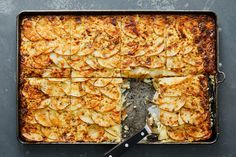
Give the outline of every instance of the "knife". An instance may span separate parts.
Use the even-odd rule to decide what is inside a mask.
[[[148,118],[146,118],[146,125],[139,131],[134,134],[134,135],[120,143],[104,154],[104,157],[118,157],[128,150],[131,146],[132,147],[148,135],[153,134],[152,128],[150,122],[149,123]],[[148,115],[153,116],[159,116],[159,111],[157,107],[158,106],[153,105],[147,109],[148,113]]]

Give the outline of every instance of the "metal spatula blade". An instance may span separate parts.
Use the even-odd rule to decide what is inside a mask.
[[[146,124],[144,128],[143,128],[132,136],[124,141],[117,145],[106,153],[105,152],[104,157],[118,157],[125,152],[131,147],[138,143],[140,141],[145,137],[148,135],[153,133],[152,128],[148,122],[148,117],[146,117]],[[157,116],[159,115],[159,111],[157,107],[153,105],[147,109],[148,113],[148,115]]]

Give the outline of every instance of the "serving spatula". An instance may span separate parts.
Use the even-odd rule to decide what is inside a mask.
[[[125,152],[131,147],[132,147],[148,135],[153,134],[153,131],[150,123],[147,116],[146,121],[146,125],[140,130],[134,134],[134,135],[117,145],[106,153],[105,152],[104,157],[118,157]],[[148,115],[155,116],[159,116],[159,111],[157,107],[153,105],[147,109],[148,113]],[[156,137],[158,136],[155,133]]]

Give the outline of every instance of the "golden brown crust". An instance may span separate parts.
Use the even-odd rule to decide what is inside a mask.
[[[207,77],[203,75],[196,75],[198,76],[176,77],[162,78],[154,80],[155,88],[158,88],[158,91],[155,95],[153,102],[159,106],[160,110],[160,120],[161,124],[167,127],[167,133],[170,139],[177,141],[192,141],[205,140],[211,136],[211,127],[210,120],[209,99],[207,87]]]
[[[97,16],[55,16],[40,16],[26,17],[22,20],[20,32],[20,88],[22,120],[22,125],[21,129],[23,138],[32,141],[38,141],[57,142],[61,141],[68,142],[84,141],[89,142],[119,141],[121,137],[120,132],[121,121],[120,117],[121,89],[120,82],[112,81],[114,77],[129,78],[157,78],[169,76],[188,76],[183,82],[168,86],[160,84],[161,97],[158,103],[161,109],[161,120],[168,128],[170,138],[182,141],[204,140],[210,137],[209,106],[207,83],[206,77],[198,74],[216,74],[216,29],[215,22],[210,16],[194,15],[154,15],[134,14],[130,15],[110,16],[105,15]],[[169,97],[181,97],[181,99],[169,99]],[[173,101],[178,101],[175,105],[168,105]],[[182,123],[187,123],[183,126],[187,130],[183,132]],[[188,116],[192,118],[189,122]],[[178,118],[182,116],[182,121]],[[181,128],[179,132],[175,130]]]

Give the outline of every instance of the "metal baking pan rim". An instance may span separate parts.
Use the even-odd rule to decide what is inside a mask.
[[[138,143],[141,145],[149,145],[170,144],[185,144],[189,144],[193,145],[198,144],[214,144],[217,140],[219,135],[218,114],[218,85],[222,83],[225,79],[225,73],[220,70],[219,69],[219,33],[216,13],[212,11],[192,10],[168,10],[164,11],[150,10],[22,10],[16,17],[16,29],[17,35],[16,33],[17,51],[17,68],[16,66],[17,71],[16,80],[17,92],[16,96],[17,104],[16,108],[17,124],[17,140],[22,144],[33,144],[31,145],[37,144],[41,145],[42,144],[66,144],[64,145],[70,144],[97,145],[97,144],[101,145],[112,144],[116,144],[118,143],[110,142],[104,142],[100,143],[90,142],[56,142],[37,142],[25,141],[21,138],[20,134],[19,123],[19,69],[19,41],[20,37],[19,34],[20,24],[19,26],[20,19],[23,14],[44,14],[46,15],[51,13],[52,14],[73,14],[77,13],[82,14],[84,13],[93,15],[100,14],[110,14],[108,13],[116,14],[114,13],[121,14],[135,14],[142,13],[149,14],[147,13],[158,14],[156,13],[163,14],[174,14],[172,13],[179,14],[211,14],[212,17],[213,15],[216,22],[216,69],[217,71],[215,75],[214,75],[216,80],[215,85],[215,122],[214,127],[216,130],[214,137],[211,141],[206,141],[184,142],[167,142],[145,143]],[[219,79],[219,75],[223,76],[221,80],[217,80]]]

